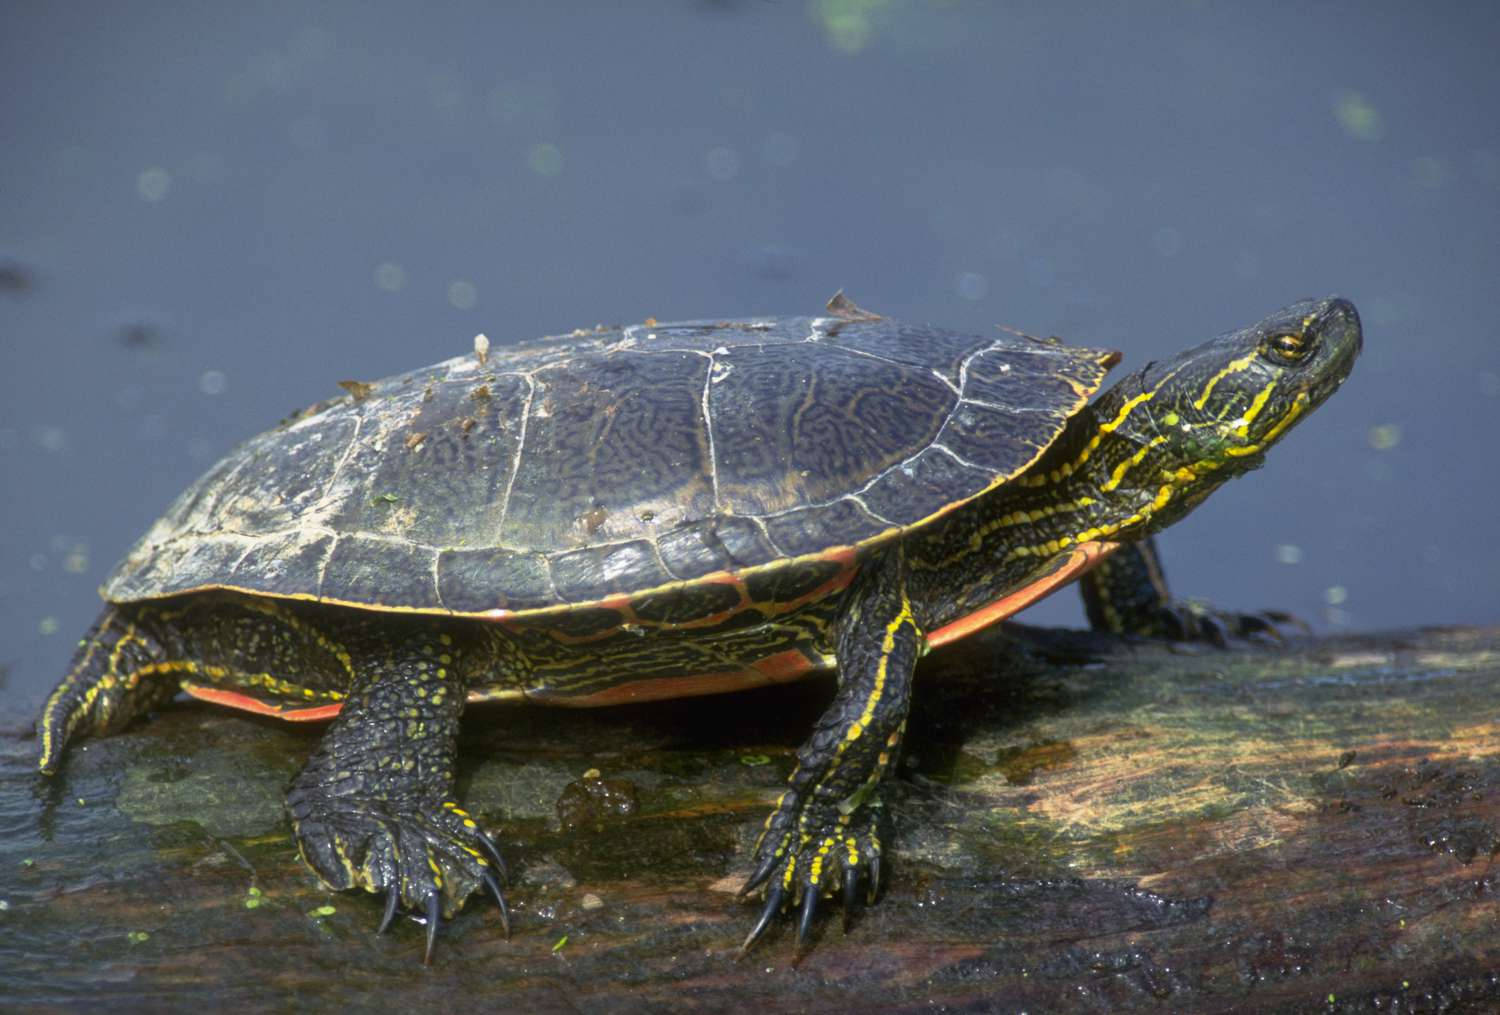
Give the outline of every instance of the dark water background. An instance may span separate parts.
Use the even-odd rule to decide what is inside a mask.
[[[1171,533],[1164,547],[1177,589],[1230,605],[1288,607],[1324,629],[1500,620],[1500,539],[1496,538],[1500,372],[1494,292],[1500,272],[1500,5],[1145,3],[1092,5],[824,0],[452,5],[398,10],[371,4],[6,4],[0,43],[0,464],[0,666],[0,722],[26,722],[98,608],[94,590],[113,563],[183,486],[237,442],[351,378],[372,379],[461,353],[481,330],[499,343],[606,322],[816,311],[837,287],[880,313],[983,331],[997,323],[1125,350],[1131,369],[1302,296],[1344,293],[1363,309],[1367,349],[1349,384],[1248,479],[1233,484]],[[1082,616],[1070,594],[1032,611],[1032,619],[1071,623]]]

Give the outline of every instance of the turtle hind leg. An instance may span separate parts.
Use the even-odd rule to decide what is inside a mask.
[[[801,749],[787,788],[765,825],[755,850],[756,866],[740,894],[763,889],[765,900],[760,914],[741,948],[747,952],[783,908],[797,907],[797,949],[804,950],[822,897],[836,894],[844,901],[845,928],[862,893],[872,901],[879,888],[881,857],[881,785],[899,749],[908,710],[912,675],[923,641],[906,595],[903,551],[898,547],[862,570],[839,626],[836,650],[839,674],[838,693]]]
[[[1091,626],[1094,630],[1187,642],[1206,641],[1223,648],[1231,637],[1281,640],[1281,627],[1306,627],[1292,615],[1281,611],[1238,612],[1218,609],[1199,602],[1171,597],[1153,538],[1149,537],[1121,548],[1080,579],[1080,589]]]
[[[150,605],[107,607],[93,626],[80,641],[68,672],[46,700],[36,725],[39,743],[38,766],[43,773],[55,773],[70,741],[85,736],[102,736],[118,731],[136,717],[169,701],[179,689],[178,677],[154,631],[157,610]]]
[[[466,658],[482,651],[430,626],[392,622],[350,646],[355,677],[341,711],[287,794],[286,802],[301,855],[329,888],[360,888],[387,896],[380,930],[384,930],[398,908],[425,917],[428,929],[427,959],[441,919],[453,917],[471,894],[484,888],[497,900],[508,932],[508,914],[501,888],[503,865],[494,843],[453,797],[458,724],[466,697],[462,669],[491,662]]]

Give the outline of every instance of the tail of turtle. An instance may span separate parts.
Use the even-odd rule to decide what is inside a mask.
[[[36,723],[40,746],[37,766],[43,773],[54,773],[68,743],[79,736],[103,735],[122,729],[131,719],[174,696],[178,681],[157,679],[165,655],[156,639],[143,628],[135,611],[110,605],[81,640],[66,676],[48,698]]]

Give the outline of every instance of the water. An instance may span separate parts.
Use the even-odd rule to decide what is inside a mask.
[[[185,484],[236,443],[353,378],[373,379],[466,351],[479,331],[498,343],[605,322],[816,311],[836,288],[888,315],[986,331],[996,323],[1124,350],[1135,367],[1303,296],[1341,292],[1363,308],[1367,346],[1350,382],[1252,476],[1225,489],[1162,542],[1176,588],[1229,606],[1289,608],[1324,629],[1496,621],[1500,611],[1500,545],[1494,538],[1500,363],[1490,288],[1500,272],[1500,73],[1492,60],[1500,9],[1453,4],[1438,18],[1407,4],[1331,4],[1281,9],[1198,3],[1125,4],[1085,17],[1057,4],[783,2],[447,6],[441,14],[353,5],[30,5],[10,11],[0,49],[6,153],[0,168],[0,665],[0,723],[26,724],[97,608],[94,590],[115,561]],[[1034,610],[1033,620],[1078,622],[1071,595]]]

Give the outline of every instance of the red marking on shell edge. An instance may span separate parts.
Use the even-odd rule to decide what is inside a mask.
[[[1118,549],[1121,544],[1109,542],[1080,543],[1065,557],[1061,558],[1052,569],[1021,588],[1000,599],[928,633],[926,641],[929,648],[938,648],[963,638],[1011,616],[1085,573]]]
[[[271,704],[239,692],[191,684],[183,684],[183,690],[194,698],[239,710],[295,722],[324,720],[336,717],[342,709],[341,703],[335,703],[305,707],[288,706]]]

